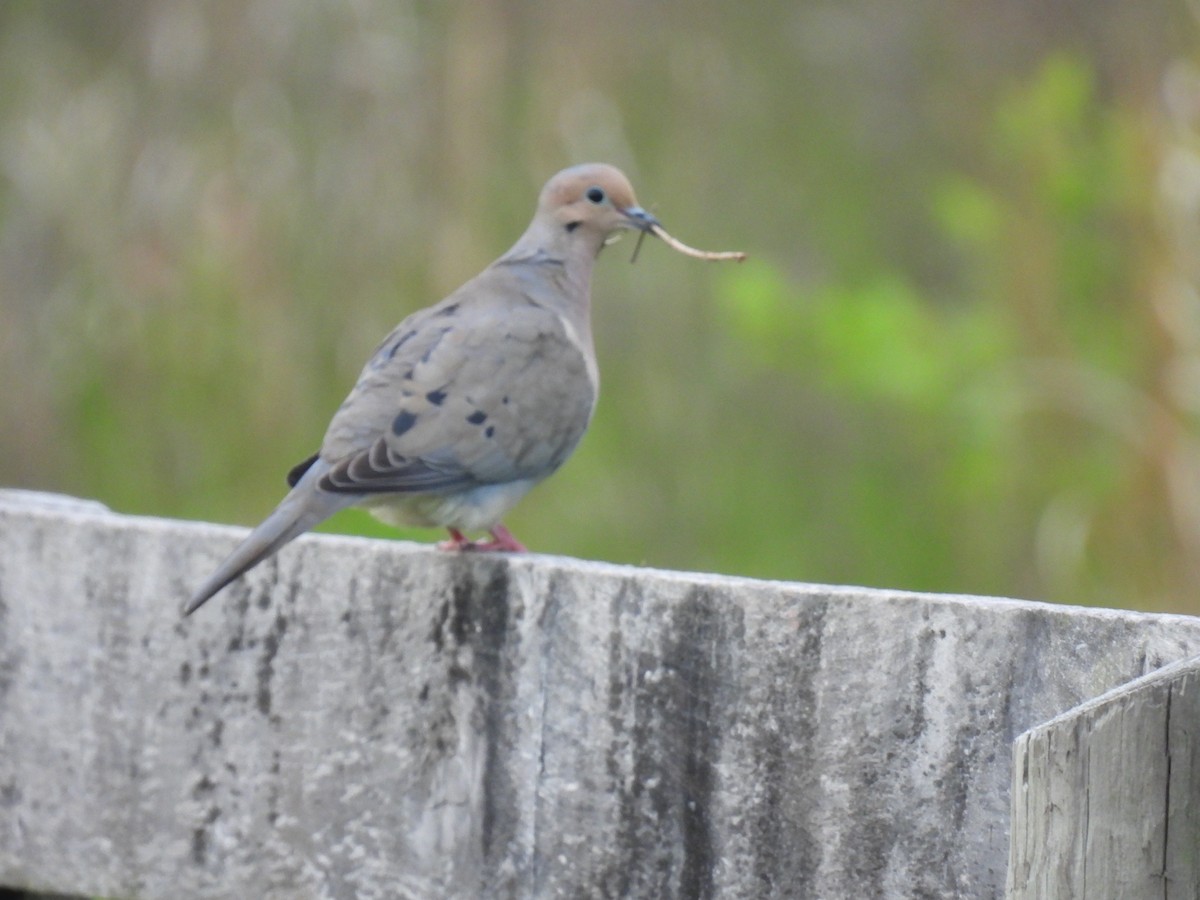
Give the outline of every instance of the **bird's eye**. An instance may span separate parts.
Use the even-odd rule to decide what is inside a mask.
[[[593,186],[587,190],[585,195],[588,200],[594,204],[599,204],[604,202],[606,196],[605,193],[601,188]]]

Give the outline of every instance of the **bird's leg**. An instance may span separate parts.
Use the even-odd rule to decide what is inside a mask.
[[[448,551],[460,551],[475,549],[475,544],[467,539],[458,529],[453,528],[449,528],[450,540],[441,542],[437,545],[439,550]]]
[[[489,530],[493,540],[476,544],[475,548],[481,550],[512,552],[528,552],[526,547],[501,523]]]
[[[449,551],[519,552],[528,552],[525,546],[501,523],[490,530],[492,540],[486,541],[470,541],[458,529],[448,528],[450,535],[450,540],[442,542],[438,545],[439,549]]]

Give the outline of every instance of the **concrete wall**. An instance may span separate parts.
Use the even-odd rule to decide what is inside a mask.
[[[320,536],[303,538],[185,621],[178,604],[243,533],[235,528],[113,515],[102,508],[0,493],[0,884],[111,897],[167,898],[704,897],[1002,897],[1008,860],[1011,747],[1017,735],[1099,694],[1200,650],[1200,620],[987,599],[778,583],[631,568],[546,557],[454,556],[413,544]]]

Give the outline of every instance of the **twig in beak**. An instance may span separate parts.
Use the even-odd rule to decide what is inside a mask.
[[[701,251],[684,244],[671,236],[659,224],[655,223],[650,225],[648,230],[652,232],[669,246],[682,254],[701,259],[712,261],[721,261],[732,260],[740,262],[747,258],[747,254],[739,251],[727,251],[721,252]],[[638,246],[640,247],[640,237]]]
[[[639,230],[638,238],[633,251],[630,261],[631,264],[635,263],[638,256],[645,236],[647,232],[644,230]]]

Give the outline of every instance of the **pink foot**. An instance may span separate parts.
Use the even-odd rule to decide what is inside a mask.
[[[438,546],[440,550],[455,551],[512,552],[528,552],[526,547],[501,523],[490,530],[492,540],[479,542],[468,541],[458,529],[450,528],[450,540],[442,542]]]
[[[498,524],[489,531],[493,540],[474,544],[474,549],[484,551],[515,552],[528,552],[525,546],[502,524]]]
[[[473,549],[474,545],[459,530],[449,527],[450,539],[446,541],[440,542],[437,546],[439,550],[448,551],[463,551]]]

